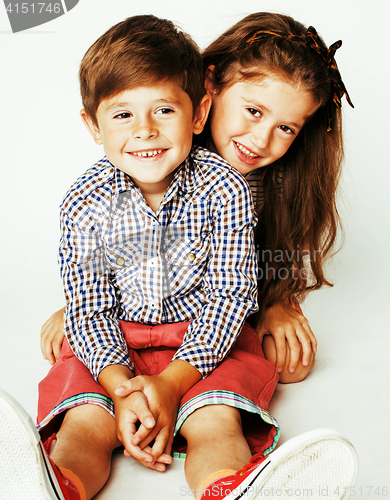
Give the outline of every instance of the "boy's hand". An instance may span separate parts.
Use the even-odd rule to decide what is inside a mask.
[[[162,454],[170,454],[172,446],[174,428],[180,401],[182,397],[194,384],[200,380],[201,376],[200,372],[186,361],[177,359],[172,361],[164,371],[157,376],[153,377],[149,376],[139,376],[130,379],[122,383],[115,391],[115,398],[121,397],[125,398],[134,393],[140,390],[147,400],[147,404],[154,416],[156,423],[152,430],[142,422],[138,430],[133,436],[131,442],[132,446],[138,446],[142,449],[149,445],[154,438],[155,441],[150,452],[155,460],[161,460]]]
[[[307,367],[312,361],[313,356],[317,351],[317,341],[305,317],[292,306],[281,302],[277,302],[266,310],[263,322],[258,329],[258,333],[261,341],[264,335],[270,335],[274,338],[276,351],[276,361],[275,365],[279,373],[283,370],[287,357],[287,345],[290,351],[288,371],[293,374],[302,358],[302,366]]]
[[[166,470],[166,464],[172,463],[172,457],[168,454],[161,454],[156,460],[149,445],[142,448],[132,442],[137,431],[136,425],[140,422],[140,427],[148,430],[148,432],[152,431],[156,422],[148,406],[147,400],[144,394],[140,391],[136,391],[126,397],[116,397],[115,402],[116,422],[118,439],[125,447],[124,455],[128,457],[131,456],[144,466],[162,472]]]
[[[51,365],[54,365],[59,358],[64,337],[64,323],[63,319],[64,307],[54,313],[45,323],[42,327],[40,335],[41,337],[41,349],[44,359],[48,360]]]
[[[149,422],[140,420],[141,424],[138,429],[133,435],[131,441],[131,445],[143,449],[150,444],[153,439],[155,440],[150,452],[156,461],[164,454],[170,455],[173,441],[173,433],[177,415],[179,404],[181,397],[176,388],[164,380],[164,374],[153,377],[149,376],[138,376],[122,384],[115,392],[116,396],[130,397],[141,393],[145,397],[148,406],[155,417],[155,425],[149,426]]]
[[[143,449],[139,446],[131,444],[132,439],[137,430],[137,423],[149,430],[153,429],[155,425],[155,418],[150,410],[146,396],[141,391],[135,391],[131,394],[125,397],[117,396],[115,390],[134,377],[129,367],[121,365],[109,365],[100,372],[98,380],[114,402],[116,422],[117,436],[119,440],[125,447],[125,456],[132,456],[140,463],[149,468],[160,471],[165,471],[165,464],[172,463],[172,457],[165,455],[161,455],[157,461],[150,452],[150,448],[146,447]]]

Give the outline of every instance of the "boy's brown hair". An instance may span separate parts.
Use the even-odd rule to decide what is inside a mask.
[[[96,41],[88,50],[84,56],[80,66],[79,76],[82,101],[84,109],[97,125],[96,111],[102,101],[123,91],[140,86],[152,85],[166,81],[174,81],[190,96],[194,113],[205,93],[202,58],[195,42],[170,21],[149,15],[131,17],[111,28]]]

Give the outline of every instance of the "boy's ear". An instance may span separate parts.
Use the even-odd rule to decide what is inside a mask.
[[[205,80],[204,84],[206,91],[212,98],[215,91],[215,89],[213,81],[213,72],[215,68],[215,65],[211,65],[206,69],[205,76]]]
[[[103,143],[102,137],[98,126],[86,111],[87,110],[83,109],[80,112],[81,117],[83,122],[92,136],[94,140],[98,145],[102,145]]]
[[[193,134],[199,134],[202,132],[207,120],[211,106],[212,102],[211,97],[206,93],[203,97],[195,113],[193,124]]]

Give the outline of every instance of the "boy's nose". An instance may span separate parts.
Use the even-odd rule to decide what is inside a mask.
[[[157,134],[156,128],[150,119],[146,118],[145,119],[139,120],[134,124],[133,132],[133,136],[135,139],[144,140],[155,137]]]

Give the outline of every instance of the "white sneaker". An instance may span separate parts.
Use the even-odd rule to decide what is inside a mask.
[[[48,457],[44,450],[39,434],[31,418],[17,402],[4,391],[0,390],[0,499],[5,500],[64,500],[65,498],[58,483],[57,479]]]
[[[242,470],[231,476],[218,479],[209,485],[203,494],[200,500],[234,500],[238,499],[243,500],[265,499],[272,500],[344,500],[349,496],[349,491],[356,479],[358,468],[358,460],[356,452],[351,443],[339,433],[330,429],[318,429],[298,436],[289,440],[265,458],[262,454],[254,455],[249,463]]]

